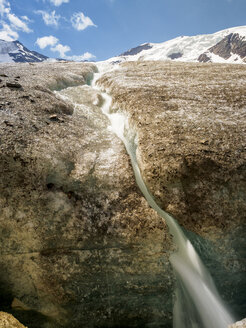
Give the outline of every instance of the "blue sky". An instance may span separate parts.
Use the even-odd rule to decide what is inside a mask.
[[[82,59],[103,60],[119,54],[133,47],[146,42],[162,42],[183,35],[193,35],[207,33],[212,33],[230,27],[246,25],[246,0],[0,0],[0,39],[12,40],[17,39],[31,50],[35,50],[50,57],[59,57],[78,60]]]

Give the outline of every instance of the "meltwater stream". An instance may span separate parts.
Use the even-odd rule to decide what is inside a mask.
[[[187,239],[178,223],[167,213],[159,207],[145,185],[138,165],[136,156],[137,142],[137,137],[135,133],[129,129],[127,117],[121,113],[110,113],[112,99],[109,95],[101,91],[96,82],[102,74],[96,73],[92,82],[91,87],[100,92],[103,99],[102,111],[109,119],[111,123],[110,129],[122,140],[131,159],[132,165],[134,171],[137,184],[151,207],[164,219],[168,226],[170,234],[173,236],[174,243],[177,245],[178,251],[171,255],[170,260],[177,279],[176,298],[174,308],[174,319],[173,328],[226,328],[235,321],[226,308],[218,293],[211,277],[189,240]]]
[[[108,117],[111,123],[111,128],[123,142],[130,157],[137,184],[151,207],[164,219],[168,226],[174,241],[178,248],[177,252],[171,255],[170,260],[176,276],[177,280],[176,299],[174,307],[174,328],[226,328],[235,321],[226,308],[215,287],[212,278],[199,257],[191,243],[186,237],[176,220],[158,206],[153,197],[148,190],[144,182],[138,165],[136,156],[137,142],[137,136],[129,128],[126,115],[119,113],[110,113],[111,103],[112,99],[108,94],[101,92],[104,102],[102,109],[103,113]],[[99,91],[99,89],[96,85],[96,80],[101,76],[97,73],[91,86]]]

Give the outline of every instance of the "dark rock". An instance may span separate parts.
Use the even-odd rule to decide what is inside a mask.
[[[5,126],[13,127],[14,125],[8,121],[6,120],[3,122],[7,125]]]
[[[231,33],[218,43],[214,46],[209,49],[209,51],[225,59],[231,58],[231,54],[236,54],[240,56],[242,58],[246,57],[246,40],[242,38],[239,34],[235,33]]]
[[[206,53],[212,53],[221,57],[225,59],[225,60],[230,58],[232,54],[234,54],[238,55],[242,59],[246,57],[246,42],[245,38],[243,38],[237,33],[232,33],[223,38],[222,40],[212,47],[208,49],[208,51],[201,55],[198,59],[201,62],[206,62],[206,57],[207,57]]]
[[[22,88],[22,85],[18,83],[14,82],[6,82],[6,86],[10,88],[14,88],[18,89]]]
[[[120,56],[124,56],[135,55],[141,52],[141,51],[150,49],[153,47],[148,43],[141,45],[133,48],[121,54]]]
[[[122,63],[120,62],[122,61],[117,60],[118,61],[114,61],[110,62],[115,65]]]
[[[198,58],[199,63],[200,62],[204,62],[204,63],[212,61],[211,60],[208,56],[208,55],[204,53],[205,54],[201,54]]]
[[[178,53],[173,53],[167,56],[171,59],[177,59],[182,57],[184,55],[180,52],[176,52]]]

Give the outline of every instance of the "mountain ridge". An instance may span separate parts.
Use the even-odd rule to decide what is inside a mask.
[[[235,63],[246,64],[246,26],[240,26],[222,30],[212,34],[204,34],[193,36],[182,36],[160,43],[146,43],[130,49],[118,56],[108,59],[107,62],[115,63],[127,61],[164,60],[171,60],[189,62],[205,62],[228,63]]]
[[[202,34],[194,36],[179,36],[173,39],[159,43],[155,43],[147,42],[132,48],[119,55],[103,61],[105,63],[115,64],[127,61],[166,60],[171,60],[185,62],[202,62],[225,63],[231,63],[246,64],[246,26],[237,26],[239,27],[228,28],[212,34]],[[49,57],[28,49],[19,41],[8,41],[0,40],[0,62],[40,62],[48,60]]]
[[[0,63],[3,62],[9,62],[7,63],[16,62],[40,62],[44,61],[48,59],[48,57],[39,53],[35,51],[32,51],[26,48],[22,43],[17,40],[13,41],[9,41],[1,40],[0,38]]]

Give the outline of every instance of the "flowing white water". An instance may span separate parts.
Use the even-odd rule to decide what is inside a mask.
[[[191,243],[186,237],[177,222],[167,213],[159,207],[148,190],[142,178],[136,159],[136,145],[134,141],[124,138],[123,141],[130,156],[137,183],[149,204],[166,222],[173,237],[174,242],[178,246],[178,250],[175,254],[171,255],[170,260],[176,274],[178,282],[178,287],[176,293],[176,301],[174,309],[174,328],[226,328],[235,321],[229,313],[219,295],[209,273],[203,264]]]
[[[136,157],[137,141],[136,134],[129,129],[128,122],[126,115],[122,113],[110,113],[112,99],[108,94],[101,92],[104,102],[102,106],[102,111],[109,119],[111,123],[111,129],[124,143],[127,151],[130,156],[137,184],[151,207],[165,220],[168,225],[170,234],[172,235],[175,243],[178,247],[178,251],[170,256],[170,261],[176,274],[177,280],[176,299],[174,309],[174,328],[226,328],[235,321],[226,308],[218,293],[211,277],[209,273],[203,264],[191,243],[186,237],[177,222],[167,213],[158,206],[153,197],[148,190],[142,178]],[[96,84],[97,79],[103,74],[97,73],[92,82],[92,89],[101,90]]]

